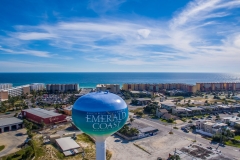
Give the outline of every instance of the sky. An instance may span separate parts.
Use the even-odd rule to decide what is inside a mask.
[[[240,65],[240,0],[39,0],[35,1],[29,0],[0,0],[0,72],[224,72],[239,73]]]

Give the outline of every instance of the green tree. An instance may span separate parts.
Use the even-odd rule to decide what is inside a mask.
[[[33,98],[31,98],[31,103],[35,103],[35,99]]]
[[[137,113],[136,111],[136,115],[142,117],[143,116],[143,112],[142,111],[138,111]]]
[[[134,118],[130,118],[130,122],[132,123],[135,119]]]
[[[173,123],[174,121],[175,120],[171,118],[169,119],[168,120],[169,123]]]
[[[43,121],[42,121],[40,125],[43,129],[46,125]]]
[[[169,160],[181,160],[179,156],[180,155],[171,155],[169,158]]]

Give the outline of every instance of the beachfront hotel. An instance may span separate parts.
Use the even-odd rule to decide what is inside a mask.
[[[119,93],[120,91],[120,85],[118,84],[97,84],[96,89],[98,91],[106,91],[107,90],[112,93]]]
[[[204,92],[209,91],[240,91],[240,82],[236,83],[232,82],[222,82],[218,83],[196,83],[197,90],[200,91]]]
[[[194,92],[192,93],[196,92],[196,87],[195,85],[180,83],[168,83],[164,84],[160,83],[161,84],[123,84],[122,89],[128,91],[146,91],[157,92],[163,89],[170,90],[176,89],[188,92]]]
[[[46,90],[49,92],[57,92],[55,91],[59,92],[63,92],[74,91],[79,91],[79,84],[47,84],[46,86]]]
[[[34,83],[30,84],[30,90],[32,91],[34,91],[32,90],[37,91],[45,89],[45,84],[43,83]]]
[[[16,96],[20,96],[24,94],[30,94],[30,85],[24,85],[22,86],[15,87],[9,88],[5,88],[7,89],[0,90],[0,97],[1,101],[9,99],[8,98],[8,96],[14,97]]]
[[[1,83],[0,86],[0,90],[3,90],[7,89],[12,88],[12,84],[10,83]]]

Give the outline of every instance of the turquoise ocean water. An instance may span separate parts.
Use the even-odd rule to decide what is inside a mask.
[[[16,86],[33,83],[46,83],[44,84],[53,83],[79,83],[80,87],[96,87],[96,84],[101,84],[101,83],[105,84],[109,83],[110,84],[119,84],[121,85],[125,83],[181,83],[194,84],[197,82],[240,82],[240,74],[215,73],[128,73],[122,73],[124,72],[118,73],[94,73],[89,73],[0,73],[0,83],[11,83]]]

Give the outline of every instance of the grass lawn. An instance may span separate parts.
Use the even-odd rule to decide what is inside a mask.
[[[129,111],[135,114],[137,113],[135,112],[143,111],[143,108],[136,108],[138,109],[131,110]]]
[[[0,151],[2,151],[5,147],[6,146],[2,145],[0,147]]]
[[[167,123],[168,123],[168,121],[164,119],[160,119],[160,121]]]
[[[240,136],[235,136],[234,139],[239,140],[240,140]]]
[[[225,141],[226,145],[240,148],[240,143],[234,143],[230,140],[226,142]]]
[[[172,124],[176,124],[176,122],[168,122],[167,120],[160,118],[159,120],[166,123]]]

